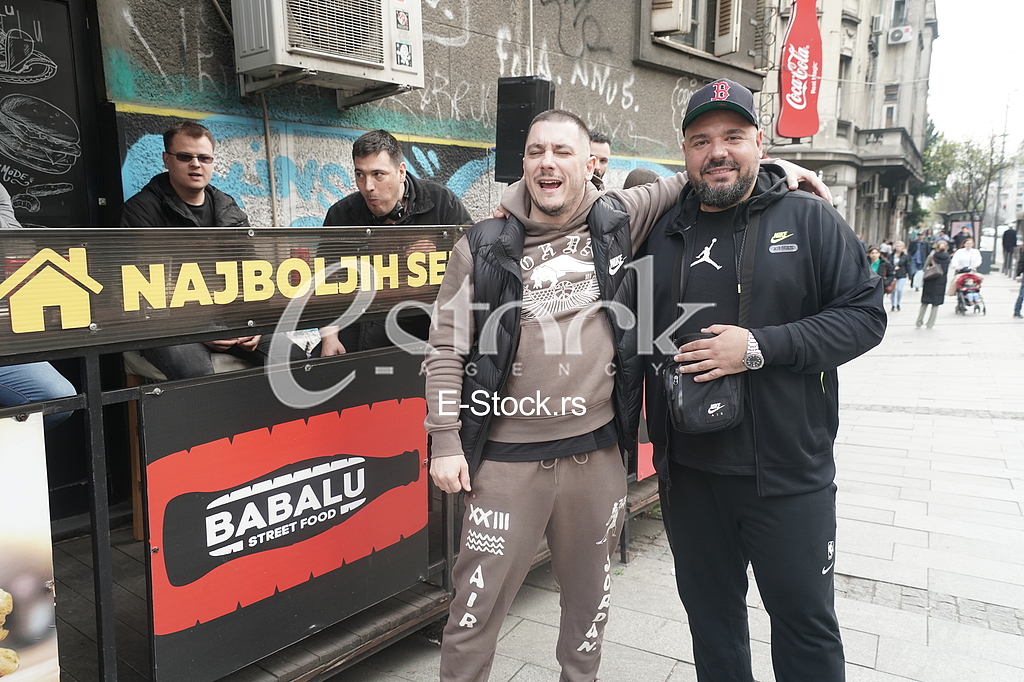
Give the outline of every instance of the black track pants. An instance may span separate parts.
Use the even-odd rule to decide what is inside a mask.
[[[661,500],[665,525],[674,556],[678,592],[688,615],[699,682],[753,682],[746,603],[748,562],[752,566],[763,603],[771,621],[772,660],[777,682],[842,682],[845,678],[844,654],[834,604],[835,484],[808,494],[758,498],[755,477],[718,475],[670,464],[671,486],[662,483]]]

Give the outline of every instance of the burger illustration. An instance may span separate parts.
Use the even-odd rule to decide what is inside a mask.
[[[0,100],[0,153],[18,163],[42,172],[57,175],[65,173],[74,165],[81,154],[79,130],[76,123],[68,114],[44,100],[27,95],[13,94]]]

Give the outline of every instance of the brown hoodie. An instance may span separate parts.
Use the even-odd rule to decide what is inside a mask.
[[[503,394],[502,407],[492,420],[488,438],[493,441],[512,443],[544,442],[586,434],[612,420],[614,376],[609,369],[614,357],[614,343],[608,317],[601,307],[587,221],[590,209],[602,194],[588,181],[581,206],[560,228],[530,220],[532,203],[525,184],[512,184],[502,197],[502,205],[524,225],[525,237],[521,264],[524,288],[519,348]],[[473,298],[473,262],[465,237],[455,246],[436,300],[428,354],[424,363],[428,412],[425,426],[432,439],[432,457],[464,454],[458,434],[461,423],[458,416],[463,373],[474,371],[464,363],[476,334],[469,309]],[[629,190],[607,192],[622,202],[631,218],[631,234],[634,254],[661,215],[676,201],[687,179],[683,173]],[[470,408],[483,412],[484,405],[471,403]]]

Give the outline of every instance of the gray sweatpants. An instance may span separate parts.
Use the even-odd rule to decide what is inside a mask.
[[[510,606],[528,572],[542,538],[546,535],[554,574],[561,590],[561,618],[556,654],[561,670],[560,682],[594,682],[600,662],[603,633],[609,612],[611,559],[623,524],[626,490],[625,473],[617,445],[588,453],[539,462],[483,462],[472,481],[473,491],[467,500],[460,554],[453,571],[455,593],[443,637],[440,670],[440,682],[483,682],[488,679],[493,661],[498,634]]]

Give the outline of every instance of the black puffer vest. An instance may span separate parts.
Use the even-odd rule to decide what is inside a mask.
[[[525,237],[523,225],[513,216],[506,219],[488,219],[476,225],[466,233],[474,264],[474,302],[487,304],[487,310],[474,310],[476,337],[468,358],[463,383],[462,403],[469,405],[474,392],[484,390],[488,397],[501,394],[518,350],[523,283],[520,265]],[[616,371],[614,393],[615,417],[620,448],[625,459],[635,450],[642,397],[643,363],[637,352],[637,325],[625,330],[626,323],[608,309],[608,301],[634,311],[637,286],[635,270],[628,266],[632,260],[629,216],[616,200],[604,195],[593,205],[588,218],[594,256],[595,273],[615,344]],[[491,415],[476,415],[467,408],[460,412],[460,438],[472,472],[478,467],[489,430]],[[481,351],[481,342],[493,334],[493,354]],[[491,311],[497,312],[492,321]]]

